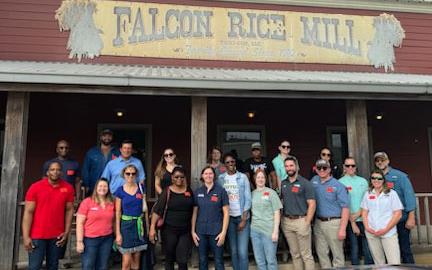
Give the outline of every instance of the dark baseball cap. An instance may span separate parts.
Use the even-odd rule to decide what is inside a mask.
[[[106,129],[102,130],[100,134],[103,135],[108,134],[113,135],[113,131],[110,129]]]

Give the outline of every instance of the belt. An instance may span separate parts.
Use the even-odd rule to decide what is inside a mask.
[[[144,235],[144,226],[142,217],[140,215],[139,217],[133,216],[122,215],[121,218],[121,220],[127,221],[136,220],[137,222],[137,230],[139,238],[140,239],[142,239]]]
[[[317,217],[318,219],[324,222],[336,219],[340,219],[342,217]]]
[[[303,215],[285,215],[285,217],[287,217],[289,219],[300,219],[306,217]]]

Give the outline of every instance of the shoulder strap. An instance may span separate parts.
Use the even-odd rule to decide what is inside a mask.
[[[171,188],[167,187],[167,190],[166,195],[167,193],[166,197],[167,196],[165,205],[163,215],[163,220],[165,220],[167,210],[168,206],[168,204],[170,196],[170,189]]]

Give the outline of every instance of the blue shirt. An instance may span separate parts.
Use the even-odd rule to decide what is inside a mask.
[[[341,217],[342,208],[349,208],[349,198],[345,186],[333,177],[326,181],[322,183],[319,177],[315,176],[311,181],[314,187],[317,206],[316,212],[318,217]]]
[[[117,198],[121,199],[121,205],[122,215],[132,216],[137,217],[141,215],[142,213],[142,205],[143,195],[138,187],[136,193],[132,195],[124,191],[123,186],[122,186],[118,188],[114,194]],[[142,185],[143,192],[145,193],[145,189]]]
[[[90,192],[92,191],[96,182],[101,176],[103,172],[105,167],[109,161],[116,159],[120,154],[118,150],[113,147],[111,149],[106,157],[102,152],[100,146],[95,146],[90,149],[86,154],[83,165],[82,170],[82,175],[83,185],[88,188],[89,188]]]
[[[198,209],[198,213],[196,223],[196,232],[200,234],[211,235],[218,235],[222,231],[223,221],[223,206],[229,205],[228,195],[225,189],[218,184],[216,182],[208,193],[207,191],[207,187],[204,185],[196,189],[194,193],[194,202]]]
[[[402,220],[406,220],[408,213],[416,209],[416,200],[415,193],[409,178],[408,179],[408,175],[396,169],[389,167],[389,171],[385,176],[387,182],[390,182],[394,184],[393,188],[396,192],[398,194],[399,198],[403,205],[404,209],[402,212],[403,214]]]
[[[101,177],[108,179],[110,190],[113,195],[117,189],[125,183],[125,179],[123,178],[122,171],[126,166],[130,164],[135,165],[138,170],[138,174],[136,180],[138,184],[141,180],[145,180],[145,174],[143,166],[140,160],[136,158],[131,156],[130,158],[126,160],[121,156],[113,160],[109,161],[104,170]]]
[[[52,159],[45,162],[43,166],[43,176],[46,176],[47,171],[49,166],[51,162],[59,162],[62,166],[62,176],[61,178],[65,180],[75,188],[75,184],[76,178],[80,176],[80,169],[79,164],[77,161],[70,159],[60,159],[57,157]]]

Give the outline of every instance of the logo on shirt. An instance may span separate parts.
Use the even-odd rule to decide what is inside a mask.
[[[347,186],[346,189],[349,193],[350,192],[352,191],[352,187],[351,186]]]
[[[137,193],[136,196],[137,199],[143,199],[143,197],[141,193]]]
[[[326,191],[329,193],[330,193],[334,192],[334,188],[332,187],[327,187]]]
[[[60,188],[60,192],[65,193],[69,190],[66,188]]]
[[[293,186],[291,189],[292,192],[294,193],[298,193],[299,191],[299,187],[297,186]]]
[[[369,195],[369,199],[371,200],[375,200],[376,198],[376,196],[374,195]]]
[[[72,176],[75,175],[75,171],[73,170],[67,170],[67,174],[68,176]]]
[[[388,182],[386,183],[388,188],[391,189],[395,188],[394,187],[394,183],[392,182]]]
[[[218,200],[218,199],[217,195],[212,195],[211,198],[212,203],[213,202],[217,202]]]
[[[188,191],[187,190],[184,194],[185,197],[191,197],[191,193]]]

